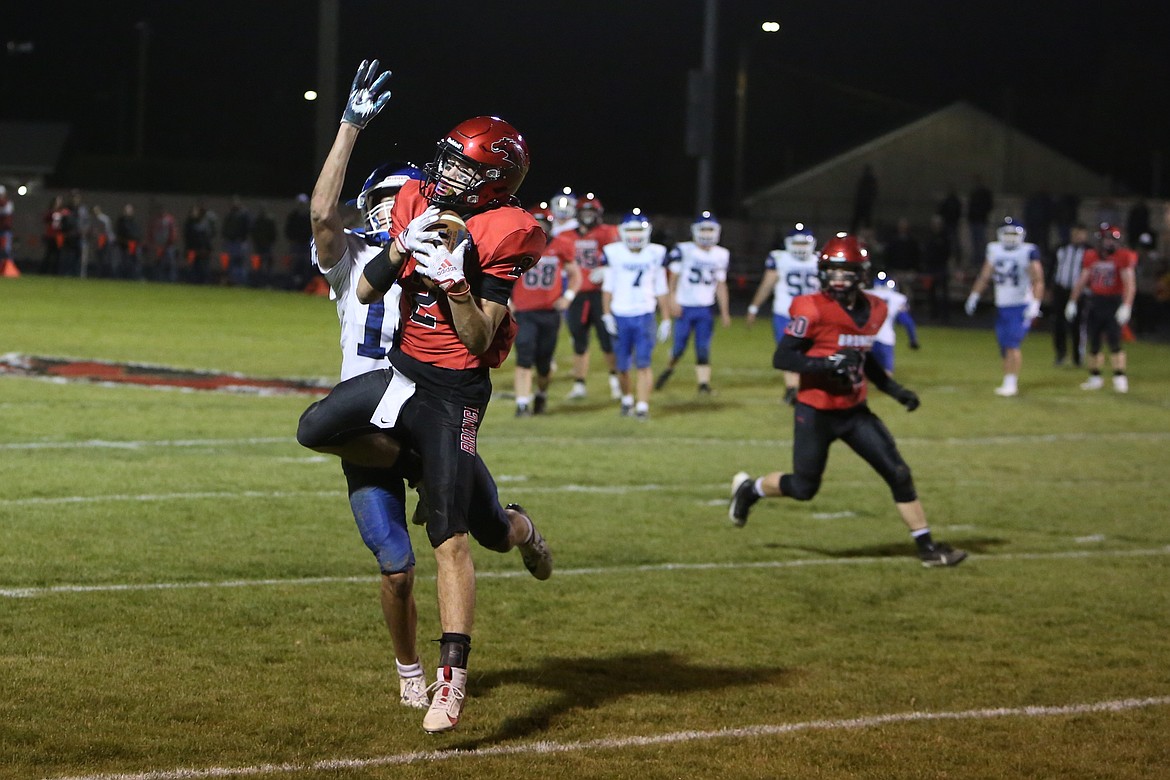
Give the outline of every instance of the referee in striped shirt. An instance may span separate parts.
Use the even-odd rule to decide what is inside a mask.
[[[1088,236],[1087,228],[1082,224],[1077,224],[1071,229],[1069,242],[1057,249],[1055,262],[1049,288],[1052,292],[1052,311],[1062,312],[1070,297],[1070,293],[1080,274]],[[1073,364],[1078,367],[1082,366],[1081,335],[1083,312],[1088,307],[1082,306],[1078,308],[1077,317],[1070,323],[1060,316],[1054,317],[1053,338],[1055,354],[1055,365],[1060,366],[1066,362],[1068,340],[1071,336],[1071,355]]]

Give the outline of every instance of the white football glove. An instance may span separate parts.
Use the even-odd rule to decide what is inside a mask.
[[[617,324],[614,315],[606,313],[602,315],[601,319],[606,331],[612,336],[616,336],[618,332]]]
[[[1123,303],[1117,308],[1115,315],[1116,321],[1123,326],[1127,324],[1130,320],[1132,312],[1131,306]]]
[[[395,239],[395,243],[400,251],[404,254],[421,251],[425,248],[431,248],[440,238],[439,232],[426,229],[434,224],[440,212],[439,208],[433,205],[427,207],[423,212],[411,220]]]
[[[1039,317],[1041,312],[1041,306],[1039,300],[1032,300],[1028,302],[1024,315],[1024,320],[1025,324],[1029,323]]]
[[[668,318],[663,320],[658,324],[657,335],[657,339],[658,343],[665,343],[671,337],[672,324],[672,320]]]
[[[1066,306],[1064,311],[1064,315],[1067,321],[1071,322],[1075,320],[1077,315],[1077,302],[1073,301],[1069,301]]]
[[[445,292],[450,292],[453,287],[467,288],[464,272],[464,253],[468,244],[466,238],[451,252],[444,245],[425,244],[413,253],[416,263],[416,272],[431,279]],[[461,295],[466,290],[460,290]]]
[[[972,292],[968,297],[963,308],[968,316],[973,316],[976,310],[979,299],[978,295]]]

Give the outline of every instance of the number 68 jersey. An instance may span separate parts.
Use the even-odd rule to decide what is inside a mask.
[[[524,272],[513,287],[511,301],[515,311],[546,311],[554,309],[554,304],[564,293],[564,267],[566,263],[562,257],[549,253],[547,246],[545,252],[533,267]]]

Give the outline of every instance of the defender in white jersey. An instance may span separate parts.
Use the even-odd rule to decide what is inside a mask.
[[[772,320],[774,339],[778,346],[789,323],[789,308],[793,299],[798,296],[817,292],[820,288],[817,264],[815,235],[802,223],[797,223],[785,238],[785,249],[771,251],[765,261],[765,272],[748,308],[746,322],[749,327],[754,323],[760,306],[770,295],[773,299],[773,313]],[[786,389],[784,401],[790,405],[794,405],[799,382],[799,373],[785,371],[783,375]]]
[[[730,256],[729,250],[719,245],[722,224],[708,211],[703,211],[691,226],[692,241],[680,243],[670,251],[667,261],[670,273],[671,313],[678,324],[674,329],[673,346],[669,365],[657,378],[655,388],[661,390],[670,378],[693,333],[694,337],[698,391],[705,394],[710,393],[710,349],[714,328],[713,308],[717,302],[723,327],[730,327],[728,288],[726,282]]]
[[[910,347],[913,351],[919,349],[916,324],[910,313],[909,298],[897,289],[897,284],[894,279],[883,271],[879,271],[876,275],[869,293],[886,301],[887,305],[887,317],[876,335],[871,351],[882,367],[891,376],[894,372],[894,349],[896,342],[896,334],[895,325],[900,324],[906,329]]]
[[[650,242],[651,224],[636,208],[617,226],[621,240],[603,247],[604,279],[602,285],[603,320],[607,330],[614,338],[614,348],[621,392],[621,414],[643,420],[649,417],[649,397],[653,381],[651,361],[655,340],[655,309],[661,313],[661,320],[657,327],[657,341],[664,342],[670,338],[671,326],[666,269],[666,247]],[[632,362],[637,369],[636,381],[632,388],[629,371]]]
[[[389,238],[391,208],[397,191],[411,178],[423,178],[418,170],[389,164],[377,167],[367,178],[356,203],[365,222],[365,231],[345,230],[338,203],[348,163],[359,132],[389,97],[389,91],[378,95],[388,73],[369,84],[378,71],[376,59],[368,68],[365,61],[359,69],[333,145],[323,165],[313,191],[310,206],[313,236],[312,259],[329,283],[341,324],[342,368],[341,379],[356,382],[378,378],[390,366],[385,354],[395,336],[399,319],[397,298],[366,306],[356,299],[357,282],[367,262],[381,250],[376,244]],[[350,506],[363,541],[375,556],[381,573],[380,598],[383,618],[391,638],[399,680],[399,701],[404,706],[421,709],[430,707],[426,681],[417,650],[417,610],[413,592],[415,559],[407,527],[404,480],[400,470],[366,467],[342,460]],[[371,97],[378,97],[378,104],[370,106]]]
[[[1018,377],[1022,363],[1021,345],[1033,319],[1039,316],[1044,290],[1043,271],[1037,246],[1024,241],[1026,233],[1024,227],[1009,217],[997,231],[997,240],[987,245],[985,262],[965,304],[965,311],[970,316],[974,315],[981,295],[989,281],[994,279],[997,316],[995,330],[1003,362],[1004,379],[1001,385],[994,392],[1004,398],[1018,395]]]

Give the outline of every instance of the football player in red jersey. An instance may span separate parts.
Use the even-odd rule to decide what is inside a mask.
[[[793,472],[774,472],[753,480],[745,471],[734,475],[729,515],[734,524],[743,527],[753,504],[763,497],[784,497],[809,501],[819,490],[831,443],[840,438],[877,471],[888,484],[901,517],[916,542],[919,557],[925,566],[955,566],[968,554],[933,540],[909,470],[886,426],[867,406],[867,380],[911,411],[919,406],[918,396],[891,379],[870,350],[888,312],[884,301],[863,291],[868,284],[869,255],[854,236],[839,232],[821,251],[819,265],[821,292],[795,297],[790,308],[790,321],[773,357],[774,368],[801,374],[795,410]]]
[[[477,452],[477,432],[491,394],[489,369],[501,365],[517,332],[507,306],[515,280],[538,259],[546,243],[543,231],[513,197],[529,168],[528,144],[511,125],[498,118],[482,116],[460,123],[440,141],[434,161],[425,167],[425,181],[408,181],[398,192],[391,216],[390,243],[366,264],[357,286],[358,299],[366,304],[379,300],[397,282],[402,288],[400,339],[390,354],[391,369],[366,373],[343,382],[301,416],[298,442],[362,466],[389,467],[397,460],[401,442],[420,452],[429,507],[425,514],[428,536],[435,550],[441,630],[438,676],[422,727],[433,734],[456,727],[463,707],[475,603],[475,576],[468,535],[485,547],[502,552],[518,547],[527,569],[540,580],[551,576],[553,558],[527,512],[517,504],[500,507],[495,485]],[[347,143],[387,103],[386,74],[378,74],[377,64],[362,61],[336,143]],[[455,210],[466,224],[467,236],[451,250],[434,227],[442,210]]]
[[[1098,247],[1087,249],[1084,254],[1081,272],[1071,292],[1065,313],[1066,319],[1073,321],[1077,315],[1078,299],[1086,287],[1091,293],[1085,319],[1088,344],[1090,378],[1080,386],[1086,390],[1098,390],[1104,385],[1101,373],[1104,357],[1100,349],[1103,335],[1109,347],[1113,372],[1112,384],[1115,392],[1128,393],[1126,353],[1122,347],[1121,330],[1129,321],[1136,292],[1136,253],[1121,245],[1121,229],[1113,225],[1102,224],[1098,233]]]
[[[544,413],[547,402],[547,391],[551,380],[552,366],[563,312],[573,301],[581,282],[580,268],[575,264],[551,253],[546,249],[537,264],[523,274],[514,287],[511,304],[518,325],[514,387],[516,399],[516,417],[523,417]],[[552,218],[548,207],[539,207],[531,211],[546,233],[551,232]],[[536,372],[536,393],[533,397],[533,368]]]
[[[586,398],[586,380],[589,368],[589,332],[594,331],[608,367],[611,398],[618,399],[621,394],[617,376],[612,340],[602,320],[601,284],[603,279],[602,260],[602,247],[620,241],[616,226],[602,223],[604,209],[600,200],[590,193],[577,203],[577,228],[557,234],[550,244],[548,252],[578,265],[582,276],[580,290],[568,308],[567,323],[573,341],[574,359],[573,369],[574,385],[568,397],[574,399]]]

